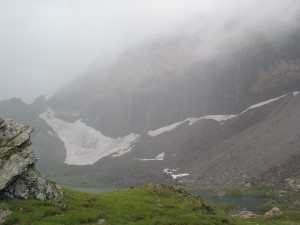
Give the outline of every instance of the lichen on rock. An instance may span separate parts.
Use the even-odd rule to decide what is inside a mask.
[[[41,176],[39,172],[36,170],[35,165],[37,158],[30,147],[31,144],[30,139],[30,135],[34,129],[29,126],[20,124],[12,120],[5,120],[0,117],[0,199],[14,198],[19,199],[35,198],[41,200],[53,200],[51,199],[60,200],[62,197],[62,193],[59,186]]]

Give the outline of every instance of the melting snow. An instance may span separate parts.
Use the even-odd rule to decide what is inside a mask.
[[[239,114],[237,115],[240,115],[252,109],[257,108],[270,103],[278,100],[288,95],[286,94],[281,96],[280,96],[276,98],[275,98],[265,101],[255,104],[249,107],[245,110],[243,111]]]
[[[80,120],[78,120],[73,123],[69,123],[55,117],[53,110],[48,110],[48,111],[39,115],[43,119],[47,122],[58,135],[65,145],[67,152],[65,163],[67,164],[80,165],[88,165],[94,163],[100,159],[106,156],[112,155],[113,157],[120,156],[130,151],[132,145],[139,139],[139,135],[135,134],[131,134],[126,136],[115,139],[108,137],[104,136],[101,132],[92,128],[88,126]]]
[[[184,121],[180,122],[178,122],[170,125],[168,126],[163,127],[153,131],[148,131],[148,135],[152,136],[153,137],[161,134],[165,132],[171,131],[172,130],[183,123]]]
[[[172,174],[175,172],[180,168],[172,169],[167,168],[162,171],[165,173],[171,175],[172,178],[175,179],[187,176],[189,176],[189,175],[188,173],[178,174]]]
[[[162,153],[158,155],[153,159],[149,159],[143,158],[145,159],[138,159],[141,161],[160,161],[164,160],[165,154],[165,152],[162,152]]]
[[[171,169],[167,168],[162,171],[167,174],[172,174],[172,173],[177,171],[179,168],[173,169]]]
[[[182,177],[189,176],[189,174],[188,173],[184,173],[182,174],[176,174],[178,175],[173,174],[171,175],[173,179],[181,178]]]
[[[189,122],[189,125],[191,125],[201,120],[207,120],[209,119],[214,120],[218,122],[223,122],[234,118],[252,109],[257,108],[270,103],[278,100],[288,95],[289,94],[286,94],[281,96],[265,101],[255,104],[249,107],[240,113],[235,115],[234,114],[230,115],[209,115],[203,116],[199,118],[188,118],[183,121],[179,122],[157,129],[153,131],[148,131],[148,135],[153,137],[172,130],[179,126],[180,125],[186,122]],[[293,96],[295,96],[300,92],[296,91],[294,93],[293,91]]]
[[[237,116],[238,115],[208,115],[198,118],[188,118],[183,121],[172,124],[168,126],[163,127],[153,131],[148,131],[148,135],[152,136],[153,137],[161,134],[172,130],[179,126],[180,125],[186,122],[189,122],[189,125],[191,125],[198,121],[202,120],[206,120],[211,119],[220,122],[228,120],[233,118]]]
[[[237,116],[238,115],[208,115],[198,118],[188,118],[184,121],[189,121],[189,125],[191,125],[198,121],[203,120],[207,120],[209,119],[214,120],[218,122],[222,122],[228,120],[229,120]]]

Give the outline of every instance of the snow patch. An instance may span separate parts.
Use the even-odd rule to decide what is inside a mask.
[[[172,169],[167,168],[163,170],[164,173],[169,174],[173,174],[173,172],[175,172],[180,168]]]
[[[210,119],[219,122],[225,121],[233,118],[237,116],[238,115],[207,115],[199,118],[188,118],[183,121],[179,122],[157,129],[153,131],[148,131],[148,135],[153,137],[172,130],[184,123],[188,121],[190,126],[195,123],[201,120],[206,120]]]
[[[294,91],[293,94],[293,96],[297,96],[295,95],[299,94],[299,91]]]
[[[163,152],[158,155],[153,159],[145,159],[147,158],[142,159],[138,159],[138,160],[143,161],[160,161],[164,160],[165,154],[165,152]],[[136,157],[135,159],[137,159]]]
[[[172,130],[184,123],[187,122],[189,122],[189,126],[190,126],[197,122],[201,120],[214,120],[221,123],[225,121],[230,120],[252,109],[260,107],[266,105],[270,103],[278,100],[288,95],[289,94],[285,94],[275,98],[258,103],[251,106],[246,109],[240,113],[235,115],[234,114],[228,115],[209,115],[203,116],[199,118],[188,118],[182,121],[163,127],[160,128],[152,131],[148,131],[148,135],[153,137]],[[293,96],[296,96],[299,92],[300,91],[295,91],[294,93],[293,91]]]
[[[171,175],[172,178],[176,180],[177,178],[186,177],[184,176],[189,176],[189,174],[187,173],[178,174],[174,174],[174,172],[178,171],[179,168],[173,169],[171,169],[167,168],[162,171],[165,173]]]
[[[289,94],[285,94],[285,95],[280,96],[272,99],[261,102],[253,105],[249,107],[243,111],[239,114],[237,116],[242,114],[252,109],[260,107],[266,105],[270,103],[278,100],[288,95]]]
[[[148,131],[148,135],[153,137],[161,134],[172,130],[176,128],[177,126],[181,125],[184,121],[180,122],[178,122],[170,125],[168,126],[163,127],[153,131],[151,130],[152,131]]]
[[[44,119],[47,123],[58,135],[60,139],[64,142],[66,150],[67,150],[65,164],[82,165],[90,165],[94,163],[103,157],[112,155],[114,157],[120,156],[130,151],[133,144],[141,137],[137,134],[132,134],[122,137],[115,139],[108,137],[104,136],[101,132],[92,128],[88,126],[80,120],[78,120],[73,123],[69,123],[55,117],[54,112],[48,108],[48,111],[39,115],[40,118]]]
[[[210,120],[208,119],[214,120],[218,122],[222,122],[228,120],[229,120],[237,116],[238,115],[208,115],[198,118],[188,118],[184,121],[189,121],[189,124],[190,126],[195,123],[201,120]]]
[[[182,177],[189,176],[189,174],[188,173],[184,173],[182,174],[176,174],[178,175],[173,174],[171,175],[173,179],[181,178]]]

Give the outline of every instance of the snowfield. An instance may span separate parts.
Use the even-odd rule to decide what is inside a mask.
[[[175,181],[177,178],[186,177],[184,176],[189,176],[189,174],[187,173],[178,174],[174,174],[174,172],[178,171],[179,168],[173,169],[171,169],[167,168],[163,170],[163,173],[170,175]]]
[[[153,159],[146,159],[148,158],[139,159],[137,160],[144,161],[160,161],[164,160],[165,154],[165,152],[163,152],[158,155]],[[137,159],[136,157],[135,159]]]
[[[65,145],[66,150],[67,150],[65,162],[66,164],[81,165],[90,165],[94,163],[100,159],[104,157],[109,156],[115,157],[120,156],[130,151],[134,143],[139,139],[140,135],[136,134],[130,134],[126,136],[115,139],[108,137],[104,136],[101,132],[92,128],[88,126],[80,120],[78,120],[73,123],[69,123],[57,118],[52,110],[48,109],[48,111],[39,115],[43,119],[47,122],[58,135]]]
[[[159,128],[155,130],[148,131],[148,135],[152,137],[154,137],[163,133],[168,132],[174,129],[182,124],[186,122],[189,122],[189,126],[190,126],[197,122],[201,120],[208,120],[208,119],[217,121],[218,122],[223,122],[234,118],[237,117],[242,114],[245,113],[250,110],[256,108],[263,106],[287,96],[289,94],[287,94],[274,98],[255,104],[249,107],[240,113],[235,115],[234,114],[228,115],[209,115],[203,116],[199,118],[188,118],[182,121],[163,127]],[[291,93],[295,96],[300,92],[295,92],[297,91]]]

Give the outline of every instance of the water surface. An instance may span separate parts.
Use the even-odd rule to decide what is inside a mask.
[[[237,196],[233,195],[227,196],[229,195],[221,196],[215,196],[213,192],[212,191],[204,190],[194,190],[189,193],[195,196],[200,196],[205,200],[209,201],[210,202],[221,202],[229,204],[236,204],[250,211],[255,213],[260,214],[262,213],[255,208],[263,203],[263,197],[261,196]]]

